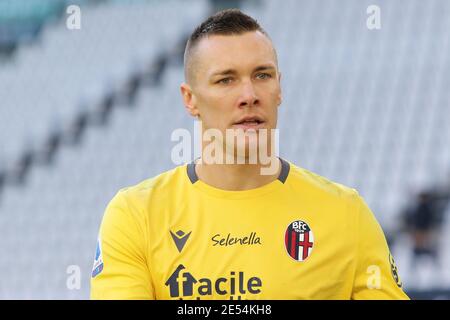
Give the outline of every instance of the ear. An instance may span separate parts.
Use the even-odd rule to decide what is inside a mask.
[[[278,106],[280,106],[282,102],[282,97],[281,82],[281,74],[282,76],[281,71],[278,75],[279,87],[280,88],[278,98]]]
[[[197,107],[196,106],[196,100],[191,87],[189,84],[183,82],[180,87],[180,89],[183,100],[185,107],[189,114],[193,116],[194,117],[198,117],[199,115],[199,111]]]

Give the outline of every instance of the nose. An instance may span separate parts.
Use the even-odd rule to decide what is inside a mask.
[[[256,93],[255,90],[253,83],[250,81],[245,81],[242,86],[241,90],[241,94],[238,101],[238,107],[241,108],[260,105],[259,104],[260,102]]]

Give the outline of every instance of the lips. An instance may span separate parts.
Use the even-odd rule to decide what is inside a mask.
[[[246,116],[244,117],[243,117],[233,124],[233,128],[240,128],[245,130],[248,129],[258,129],[263,127],[264,125],[264,121],[261,117],[257,116]]]

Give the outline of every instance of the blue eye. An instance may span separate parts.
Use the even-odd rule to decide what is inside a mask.
[[[217,83],[224,84],[229,84],[232,80],[232,79],[228,77],[229,78],[224,78],[219,80],[218,82],[217,80]]]
[[[271,78],[271,75],[267,73],[261,73],[257,74],[257,77],[260,79],[264,79]]]

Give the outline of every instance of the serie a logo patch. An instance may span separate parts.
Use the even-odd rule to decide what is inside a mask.
[[[298,220],[291,223],[287,228],[285,232],[285,247],[287,252],[291,258],[297,261],[301,262],[306,260],[311,254],[313,249],[314,243],[314,236],[312,230],[306,222]]]
[[[93,269],[91,276],[93,278],[95,277],[103,271],[103,266],[104,266],[103,262],[101,244],[101,240],[99,236],[97,243],[95,258]]]

